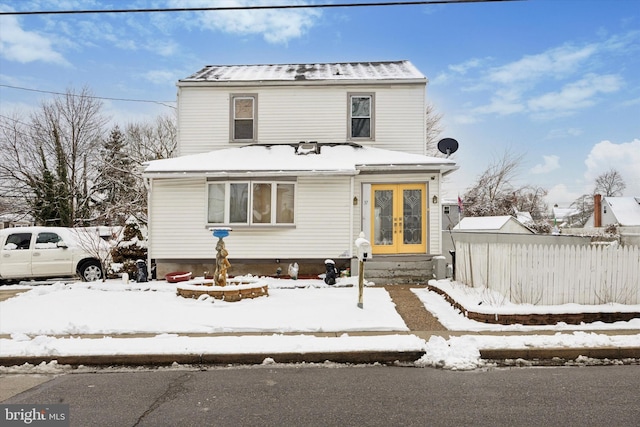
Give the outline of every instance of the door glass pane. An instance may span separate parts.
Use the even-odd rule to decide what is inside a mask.
[[[248,223],[248,184],[244,183],[232,183],[230,186],[230,223]]]
[[[276,223],[287,223],[289,224],[294,222],[294,184],[277,184],[277,202]]]
[[[210,184],[208,187],[208,223],[224,223],[225,192],[225,183],[219,183],[217,184]]]
[[[261,183],[257,183],[253,185],[253,204],[252,223],[271,223],[271,184]]]
[[[374,211],[373,215],[374,229],[374,245],[393,245],[393,190],[374,190]]]
[[[403,192],[403,244],[422,244],[422,190],[418,189],[405,189]]]

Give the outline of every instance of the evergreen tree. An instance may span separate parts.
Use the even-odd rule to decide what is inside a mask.
[[[125,136],[117,126],[112,129],[109,136],[104,142],[100,151],[102,166],[94,188],[96,194],[94,198],[95,206],[104,222],[108,224],[121,224],[129,214],[134,214],[137,207],[133,201],[132,195],[135,193],[131,190],[136,186],[135,176],[132,171],[135,163],[127,153],[127,145]]]
[[[124,264],[121,271],[128,273],[130,277],[135,277],[137,270],[136,260],[141,259],[146,260],[147,254],[147,247],[138,223],[134,220],[130,219],[125,226],[122,234],[122,238],[111,251],[112,258],[114,263],[119,263]]]

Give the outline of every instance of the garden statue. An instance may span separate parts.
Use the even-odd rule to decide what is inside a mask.
[[[219,239],[216,245],[216,266],[214,274],[214,279],[215,285],[223,287],[226,286],[227,278],[227,271],[231,265],[227,258],[228,254],[226,250],[223,238],[229,235],[229,229],[214,229],[213,235]]]

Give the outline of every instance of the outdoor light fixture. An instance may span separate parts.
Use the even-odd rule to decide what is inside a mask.
[[[353,199],[353,205],[356,206],[358,205],[358,199],[359,198],[355,197]]]
[[[434,195],[432,199],[432,203],[435,204],[439,203],[438,202],[438,196],[436,195]]]

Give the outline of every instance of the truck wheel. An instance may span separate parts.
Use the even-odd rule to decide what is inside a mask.
[[[81,266],[79,270],[80,275],[83,281],[89,282],[92,281],[96,281],[101,280],[103,276],[100,264],[96,261],[88,261]]]

